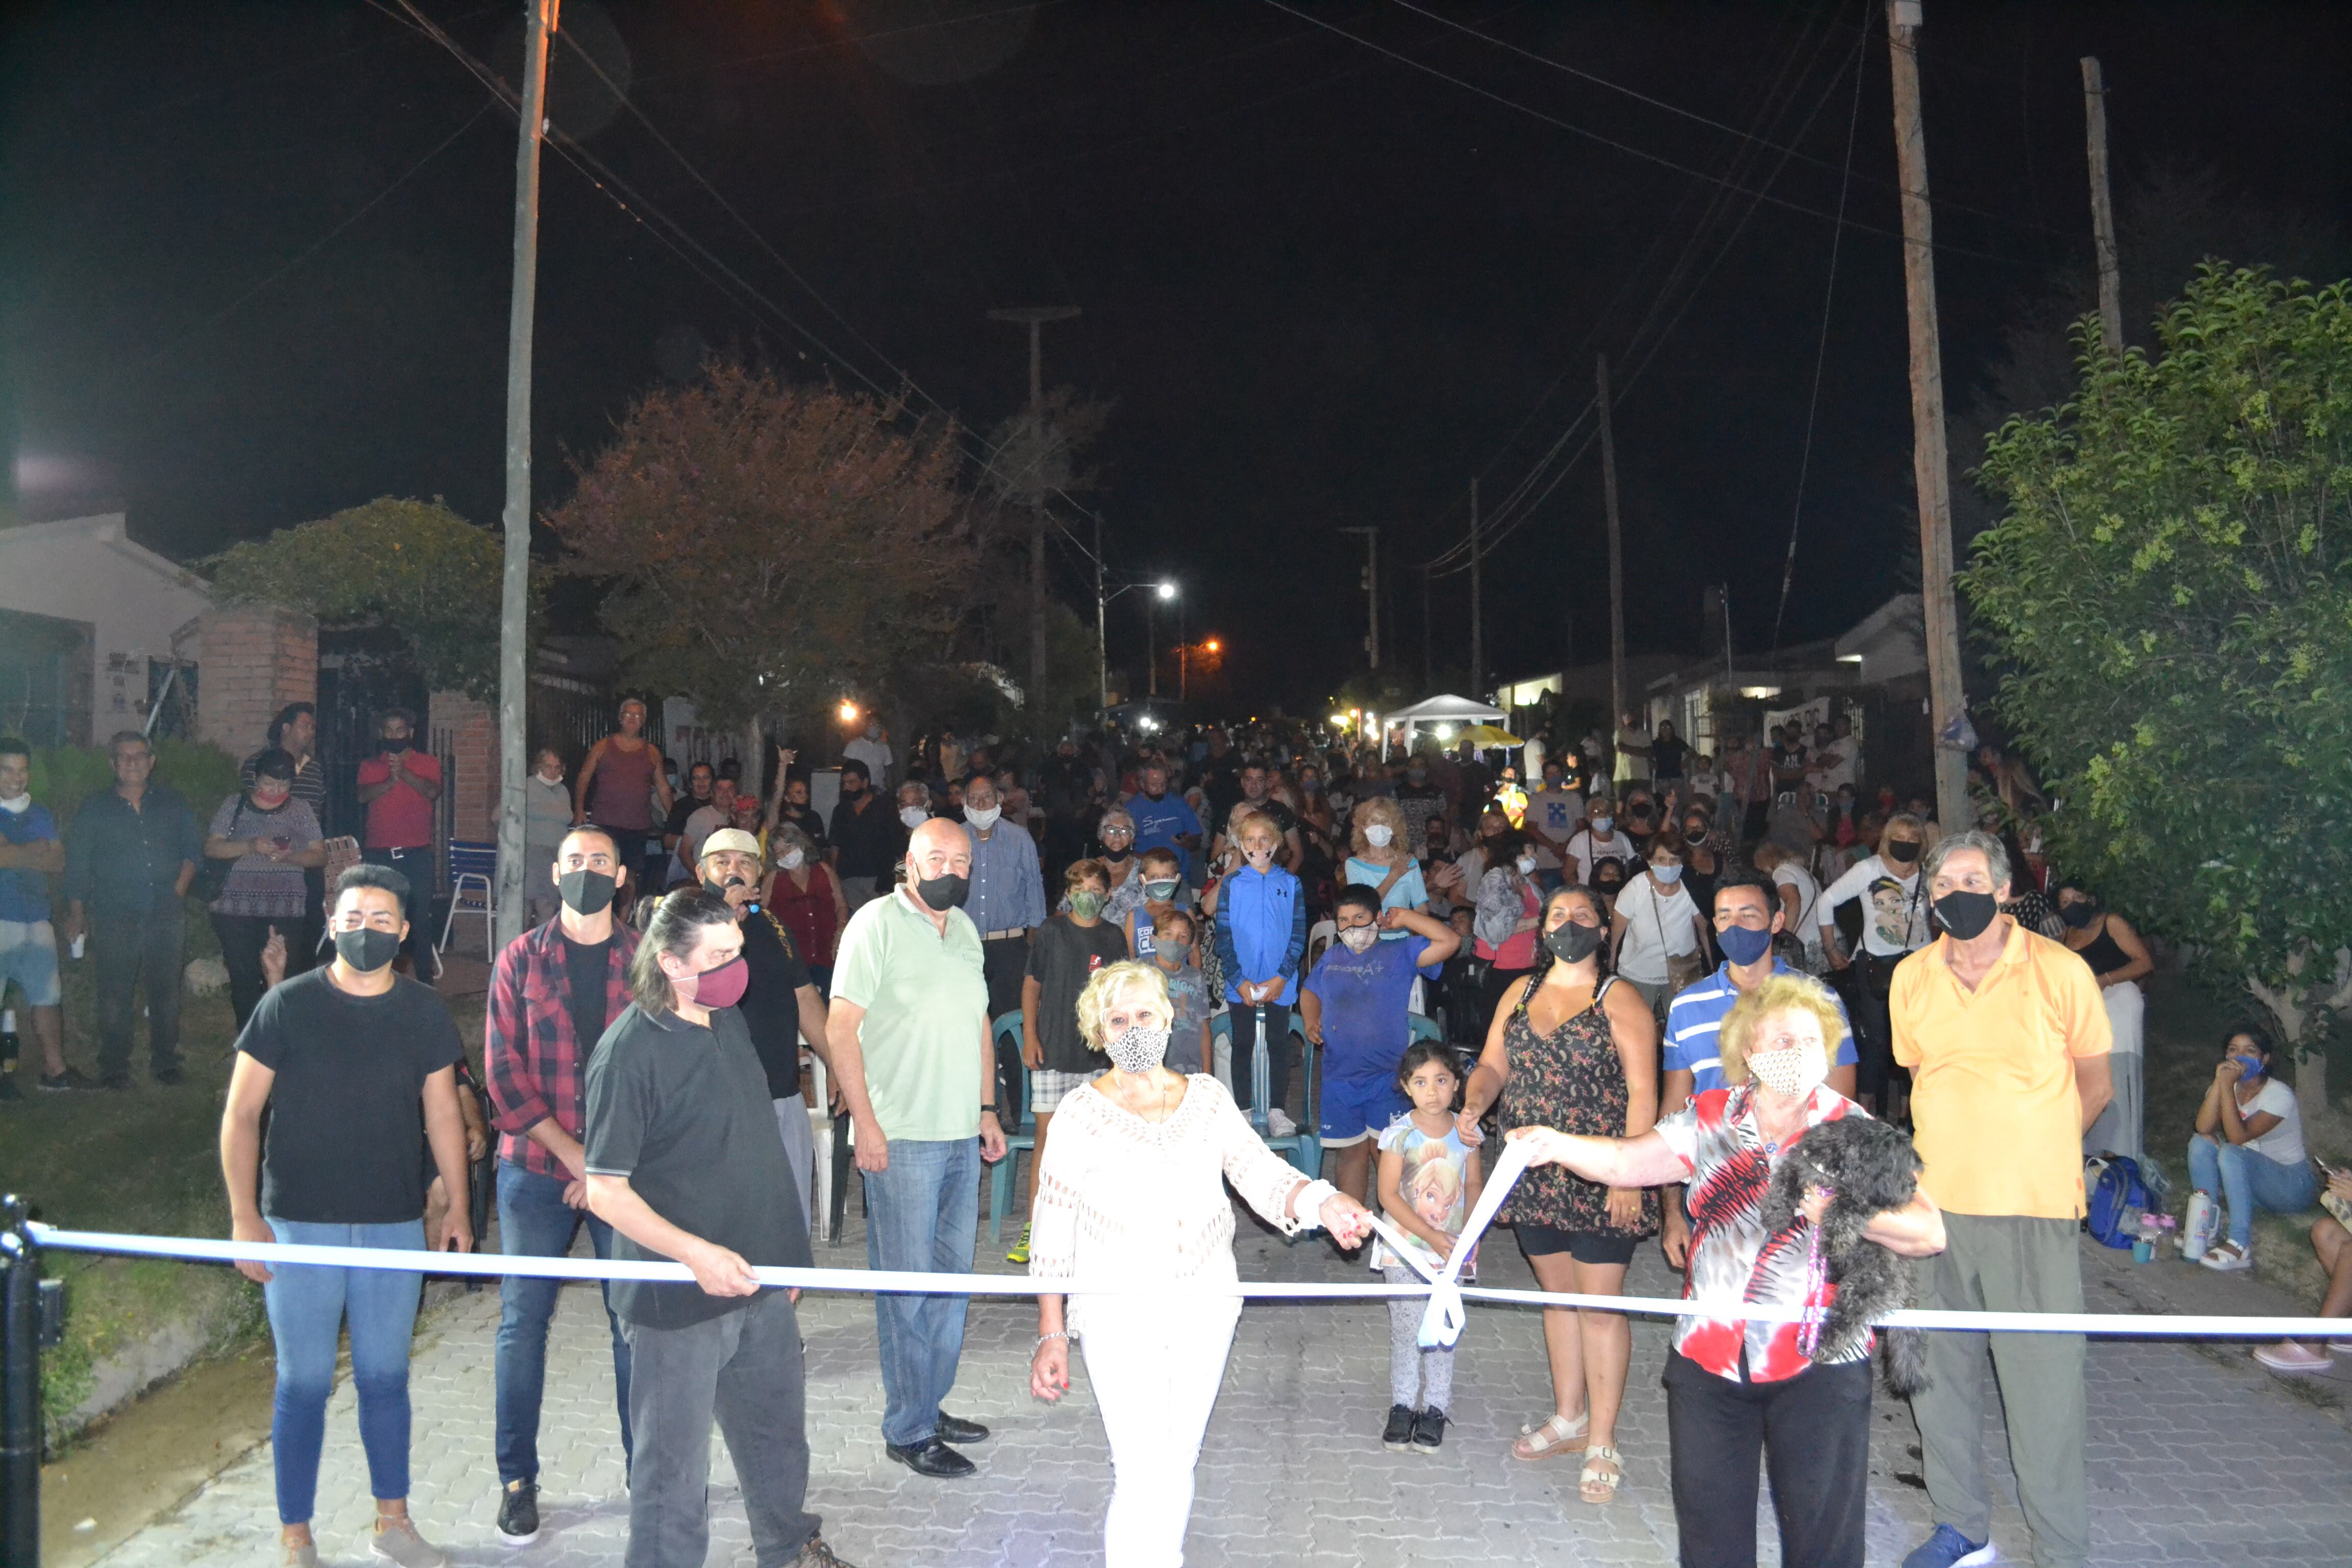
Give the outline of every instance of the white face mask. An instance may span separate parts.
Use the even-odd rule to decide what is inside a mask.
[[[782,868],[788,870],[796,870],[802,867],[805,859],[803,852],[796,848],[786,852],[781,862]]]
[[[910,805],[901,808],[898,815],[903,824],[911,830],[921,826],[929,819],[929,813],[922,807]]]
[[[1353,952],[1361,953],[1372,946],[1379,934],[1376,929],[1370,926],[1357,926],[1340,930],[1338,934],[1339,940]]]
[[[1747,1066],[1755,1081],[1784,1096],[1797,1098],[1808,1095],[1812,1089],[1825,1080],[1829,1068],[1826,1047],[1817,1041],[1748,1058]]]
[[[1537,860],[1533,855],[1523,855],[1518,858],[1516,864],[1522,876],[1531,875],[1537,868]]]
[[[1002,816],[1002,806],[979,808],[967,805],[964,808],[964,816],[967,822],[977,828],[983,830],[991,829]]]
[[[1119,1070],[1132,1074],[1143,1074],[1160,1065],[1164,1058],[1171,1032],[1170,1026],[1138,1024],[1107,1042],[1106,1050],[1113,1063]]]
[[[1365,837],[1368,844],[1374,847],[1387,847],[1393,838],[1393,830],[1386,824],[1371,824],[1365,828]]]

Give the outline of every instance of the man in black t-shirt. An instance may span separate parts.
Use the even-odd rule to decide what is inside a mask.
[[[737,1005],[765,1072],[778,1125],[799,1191],[803,1227],[814,1231],[813,1203],[814,1134],[801,1083],[800,1044],[804,1037],[830,1070],[826,1004],[782,923],[757,906],[761,861],[758,841],[743,830],[730,828],[713,833],[705,842],[698,872],[705,891],[715,890],[738,915],[748,976],[747,989]]]
[[[466,1140],[455,1076],[464,1050],[447,1007],[434,990],[391,969],[406,936],[407,881],[391,868],[360,864],[338,878],[331,927],[335,960],[273,987],[262,997],[240,1035],[221,1131],[222,1163],[236,1241],[423,1250],[426,1174],[417,1152],[426,1142],[451,1204],[441,1238],[448,1251],[471,1251]],[[239,1262],[239,1271],[264,1286],[276,1352],[277,1387],[272,1435],[282,1547],[290,1564],[318,1563],[310,1529],[328,1400],[347,1320],[361,1431],[377,1510],[373,1552],[407,1568],[445,1568],[448,1558],[421,1539],[408,1515],[409,1352],[423,1278],[418,1272]],[[271,1111],[266,1146],[260,1131],[265,1106]]]
[[[906,831],[895,814],[895,805],[876,792],[866,763],[853,758],[841,764],[841,798],[833,814],[829,835],[836,856],[835,866],[845,900],[853,912],[887,888],[895,859],[903,850]]]
[[[804,1505],[810,1459],[805,1426],[806,1383],[795,1290],[761,1289],[754,1267],[809,1267],[809,1240],[760,1059],[737,1007],[746,979],[735,910],[697,888],[672,893],[656,909],[631,966],[632,1004],[605,1033],[588,1068],[586,1156],[588,1205],[614,1229],[617,1258],[684,1263],[694,1282],[614,1281],[612,1296],[632,1349],[630,1514],[625,1568],[677,1568],[704,1562],[709,1543],[709,1435],[714,1415],[728,1443],[759,1561],[774,1568],[842,1568]]]

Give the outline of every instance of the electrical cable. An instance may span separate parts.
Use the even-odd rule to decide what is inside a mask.
[[[1822,320],[1793,504],[1791,526],[1770,645],[1773,655],[1779,654],[1787,603],[1790,593],[1822,384],[1838,271],[1843,228],[1833,228]],[[1846,146],[1846,167],[1851,169],[1858,126],[1863,72],[1857,69]],[[1847,182],[1841,180],[1840,209],[1843,213],[1848,191]],[[1865,42],[1870,13],[1864,8]]]

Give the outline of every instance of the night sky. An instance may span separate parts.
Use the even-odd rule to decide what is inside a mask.
[[[1702,651],[1701,584],[1728,579],[1740,643],[1771,640],[1851,125],[1853,153],[1786,643],[1838,632],[1901,584],[1911,493],[1905,325],[1885,26],[1876,4],[1594,5],[1235,0],[564,0],[563,26],[724,199],[715,198],[559,44],[551,115],[691,238],[625,212],[551,150],[543,205],[535,442],[540,507],[568,492],[564,451],[593,448],[632,393],[715,348],[764,355],[786,374],[916,385],[983,429],[1025,395],[1024,340],[989,308],[1072,301],[1086,314],[1046,331],[1046,378],[1118,405],[1097,454],[1113,568],[1182,579],[1191,633],[1225,638],[1240,700],[1312,704],[1348,669],[1364,616],[1344,525],[1382,528],[1391,659],[1421,670],[1421,563],[1461,539],[1474,474],[1493,514],[1588,404],[1595,348],[1613,360],[1633,647]],[[406,25],[399,3],[73,4],[11,6],[0,92],[0,420],[14,424],[18,510],[36,519],[123,505],[142,540],[183,559],[385,493],[434,497],[488,525],[499,511],[514,127],[457,59]],[[2324,221],[2343,216],[2352,171],[2352,10],[2338,5],[1929,4],[1921,47],[1949,399],[1963,408],[2021,311],[2090,254],[2078,56],[2105,61],[2118,194],[2168,167],[2208,169],[2234,198]],[[1598,455],[1544,471],[1487,568],[1489,664],[1505,678],[1606,654],[1606,564]],[[516,79],[521,5],[415,0],[465,50]],[[1435,579],[1439,666],[1466,662],[1466,578]],[[1140,636],[1133,595],[1113,609],[1114,660]],[[1056,567],[1080,602],[1079,560],[1063,550]]]

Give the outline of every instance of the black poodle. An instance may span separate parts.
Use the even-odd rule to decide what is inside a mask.
[[[1856,1115],[1813,1126],[1789,1150],[1774,1172],[1761,1216],[1769,1234],[1780,1235],[1794,1224],[1809,1190],[1819,1186],[1832,1194],[1821,1224],[1821,1241],[1828,1277],[1838,1288],[1820,1328],[1812,1359],[1826,1363],[1848,1355],[1862,1345],[1874,1320],[1912,1303],[1910,1261],[1864,1237],[1864,1230],[1873,1215],[1911,1204],[1923,1164],[1905,1132],[1885,1121]],[[1895,1395],[1907,1398],[1927,1385],[1924,1330],[1897,1328],[1879,1331],[1886,1387]]]

